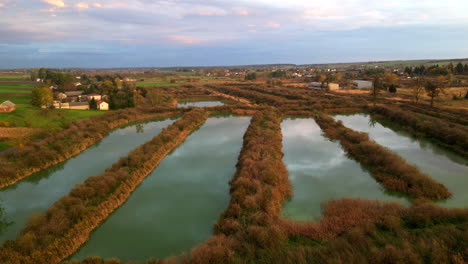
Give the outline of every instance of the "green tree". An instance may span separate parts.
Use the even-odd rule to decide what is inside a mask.
[[[373,82],[373,86],[371,91],[371,95],[374,107],[376,104],[376,102],[381,91],[385,89],[384,84],[384,82],[382,76],[375,76]]]
[[[90,109],[93,110],[97,110],[97,103],[94,98],[95,97],[93,97],[90,102],[89,105]]]
[[[257,75],[256,72],[250,72],[245,76],[245,80],[255,80],[257,79]]]
[[[459,74],[463,74],[464,70],[464,67],[462,63],[461,62],[457,64],[456,69],[456,73]]]
[[[46,86],[40,86],[32,89],[32,93],[31,100],[32,105],[39,107],[43,107],[48,108],[52,105],[53,101],[53,95],[50,89]]]
[[[451,63],[450,62],[447,66],[447,70],[452,73],[454,72],[454,65]]]
[[[38,78],[43,79],[45,79],[47,77],[46,70],[45,68],[40,68],[38,72]]]
[[[442,76],[440,76],[432,80],[428,80],[425,85],[425,89],[427,93],[427,95],[431,98],[430,102],[430,106],[433,107],[434,103],[434,99],[439,96],[439,95],[443,90],[445,86],[445,78]]]

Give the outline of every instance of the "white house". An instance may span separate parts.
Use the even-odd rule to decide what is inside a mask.
[[[89,110],[89,106],[88,102],[70,102],[69,105],[69,109],[84,110]]]
[[[94,98],[95,101],[97,102],[101,100],[102,100],[102,96],[98,94],[92,93],[94,94],[89,94],[87,95],[87,99],[90,101]]]
[[[317,89],[321,89],[322,87],[322,83],[320,82],[313,82],[309,83],[309,88]]]
[[[372,81],[360,80],[353,80],[352,83],[355,88],[360,89],[372,89],[373,87],[373,83]]]
[[[328,86],[328,90],[332,91],[339,90],[339,84],[337,83],[329,83]]]
[[[100,110],[106,111],[109,110],[109,104],[107,102],[103,101],[99,101],[98,103],[97,101],[97,109]]]
[[[67,98],[67,95],[64,93],[61,92],[57,94],[56,98],[60,100],[63,100]]]
[[[70,109],[69,103],[62,103],[59,101],[54,101],[53,104],[54,108],[57,109]]]

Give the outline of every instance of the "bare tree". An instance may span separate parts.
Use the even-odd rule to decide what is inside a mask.
[[[374,107],[376,104],[377,98],[381,91],[385,89],[383,80],[381,76],[376,76],[373,81],[373,86],[371,91],[371,95],[373,102]]]
[[[423,77],[420,77],[416,78],[413,84],[412,89],[411,91],[413,96],[413,100],[417,103],[419,102],[424,91],[424,85],[423,85],[425,81]]]
[[[443,76],[439,76],[432,80],[428,80],[425,85],[425,89],[427,93],[427,95],[431,98],[430,102],[430,106],[433,107],[434,103],[434,99],[438,97],[444,90],[446,82],[445,78]]]

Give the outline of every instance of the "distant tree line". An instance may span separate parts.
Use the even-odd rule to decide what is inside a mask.
[[[460,61],[455,67],[452,63],[450,63],[446,66],[434,65],[427,67],[423,65],[422,65],[418,67],[406,67],[403,73],[407,73],[409,75],[440,75],[457,74],[459,75],[464,74],[468,74],[468,64],[463,65]]]

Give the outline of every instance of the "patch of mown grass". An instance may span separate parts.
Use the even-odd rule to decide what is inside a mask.
[[[16,96],[14,95],[10,96],[0,95],[0,103],[1,103],[8,100],[16,104],[30,104],[31,100],[29,96]]]
[[[7,122],[12,126],[24,127],[41,128],[53,129],[54,128],[62,128],[71,121],[87,118],[96,115],[103,114],[107,111],[78,110],[61,109],[49,110],[40,109],[26,104],[18,104],[16,110],[10,113],[0,113],[0,121]]]
[[[31,89],[26,89],[10,88],[6,88],[0,87],[0,93],[5,94],[5,93],[12,94],[31,94]]]
[[[11,148],[6,141],[0,141],[0,152],[3,151],[7,150],[7,149]]]
[[[138,83],[137,86],[158,86],[173,85],[179,85],[176,83]]]

